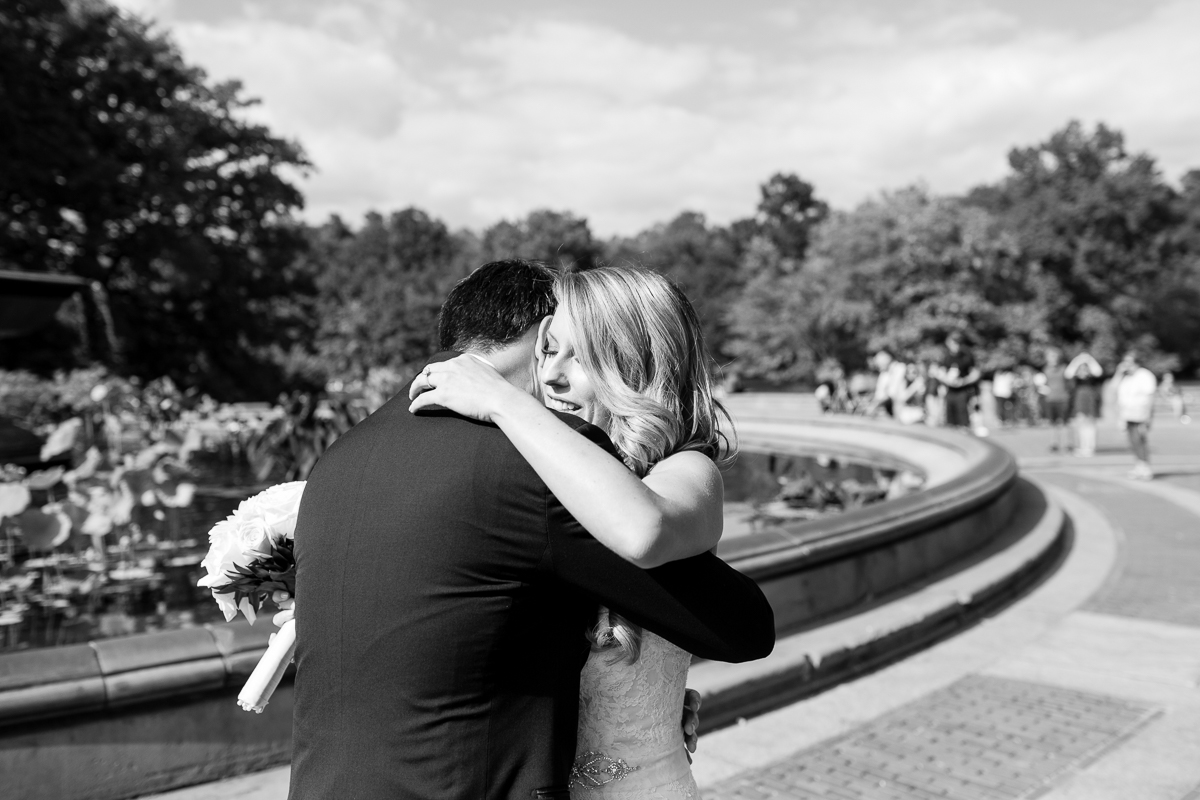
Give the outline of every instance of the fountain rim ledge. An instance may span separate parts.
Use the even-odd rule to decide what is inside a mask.
[[[267,646],[272,627],[239,621],[164,632],[140,634],[73,645],[0,654],[0,726],[111,709],[173,696],[241,687]],[[1017,479],[1016,459],[996,445],[955,432],[890,425],[850,418],[787,419],[738,414],[739,421],[775,423],[790,428],[819,425],[824,429],[840,427],[921,439],[963,459],[964,471],[949,481],[908,495],[821,519],[791,523],[723,542],[717,553],[738,570],[759,581],[804,570],[859,552],[895,542],[979,509],[1009,489]],[[780,439],[770,451],[785,454],[804,438]],[[837,449],[825,445],[825,450],[838,455]],[[748,450],[760,449],[751,440]]]

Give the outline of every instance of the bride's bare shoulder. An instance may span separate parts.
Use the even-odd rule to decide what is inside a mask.
[[[670,455],[658,462],[647,475],[647,479],[654,475],[657,479],[668,478],[677,481],[685,481],[699,488],[719,488],[723,486],[723,480],[719,468],[709,457],[698,451],[692,450],[685,450]]]

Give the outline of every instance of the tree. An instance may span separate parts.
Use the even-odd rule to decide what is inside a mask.
[[[964,332],[980,348],[984,367],[1025,352],[1041,335],[1046,320],[1038,313],[1037,279],[1030,280],[1013,242],[986,212],[953,199],[935,197],[919,186],[870,199],[852,211],[834,213],[815,227],[805,260],[786,259],[766,236],[756,239],[744,267],[753,277],[731,312],[734,337],[729,348],[737,353],[743,374],[777,383],[811,380],[818,364],[834,359],[849,371],[863,367],[870,352],[885,347],[904,359],[933,359],[939,357],[941,343],[950,331]]]
[[[742,288],[743,281],[739,266],[739,253],[737,244],[727,229],[708,225],[704,215],[694,212],[683,212],[669,223],[657,225],[632,237],[613,239],[606,248],[605,261],[612,263],[635,263],[656,270],[674,281],[693,303],[703,327],[705,337],[711,352],[720,359],[727,337],[727,310]]]
[[[1155,287],[1161,286],[1177,263],[1171,254],[1172,232],[1179,223],[1177,194],[1164,182],[1150,155],[1128,153],[1121,133],[1100,124],[1090,133],[1073,121],[1038,145],[1013,149],[1008,157],[1012,173],[997,185],[978,188],[968,196],[969,202],[993,213],[1015,237],[1022,256],[1052,283],[1049,337],[1055,341],[1088,347],[1102,360],[1115,361],[1119,349],[1136,342],[1154,348]]]
[[[813,229],[830,214],[828,205],[817,198],[813,185],[790,173],[777,173],[760,186],[760,201],[758,205],[756,221],[761,233],[769,236],[782,257],[799,260],[805,257]]]
[[[473,268],[471,240],[451,233],[443,223],[417,208],[408,208],[385,217],[375,212],[368,213],[361,229],[355,232],[336,216],[323,226],[309,230],[309,249],[302,269],[313,277],[318,293],[315,314],[319,326],[311,348],[295,348],[289,357],[292,368],[314,382],[365,379],[372,368],[384,368],[403,373],[421,365],[437,348],[437,318],[441,303],[452,286]]]
[[[586,268],[595,265],[602,249],[593,237],[586,219],[576,217],[569,212],[557,212],[549,210],[539,210],[530,213],[525,219],[514,222],[502,221],[486,229],[481,240],[484,261],[518,258],[542,261],[553,266]]]
[[[171,40],[100,0],[17,0],[0,7],[0,157],[0,258],[22,269],[77,274],[94,282],[109,299],[126,371],[147,377],[169,375],[179,382],[231,398],[269,395],[281,386],[281,372],[270,362],[270,351],[304,340],[310,331],[303,298],[312,288],[292,265],[304,237],[289,215],[303,204],[299,191],[284,177],[285,171],[309,167],[301,148],[244,119],[243,110],[252,105],[236,82],[208,85],[204,71],[186,64]]]
[[[1165,352],[1178,358],[1178,364],[1163,364],[1167,368],[1178,368],[1186,374],[1200,373],[1200,170],[1192,170],[1183,176],[1177,202],[1178,224],[1171,233],[1167,267],[1150,292],[1150,304],[1153,311],[1150,321],[1150,333]]]
[[[772,240],[763,235],[751,240],[742,265],[743,272],[751,277],[726,314],[730,335],[725,350],[736,359],[731,368],[739,377],[762,380],[778,385],[810,381],[820,363],[831,357],[847,367],[859,366],[862,345],[860,333],[864,323],[865,309],[847,302],[831,289],[827,275],[804,270],[792,260],[781,255]]]

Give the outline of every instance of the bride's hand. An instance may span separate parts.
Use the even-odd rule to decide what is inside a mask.
[[[698,741],[698,730],[700,719],[699,711],[701,703],[701,696],[695,689],[686,688],[682,717],[682,726],[684,735],[685,747],[689,764],[692,763],[691,754],[696,752]]]
[[[520,391],[506,380],[494,367],[481,358],[470,355],[462,355],[448,361],[432,363],[426,366],[410,387],[410,413],[431,406],[440,406],[467,417],[486,422],[493,422],[493,416],[504,401]]]

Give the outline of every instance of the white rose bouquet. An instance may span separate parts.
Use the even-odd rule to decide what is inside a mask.
[[[253,624],[267,599],[280,590],[295,598],[294,538],[297,515],[305,483],[298,481],[273,486],[242,502],[232,515],[210,529],[210,550],[201,563],[207,574],[198,581],[199,586],[210,588],[227,621],[232,620],[239,611]],[[262,713],[295,652],[295,621],[287,620],[274,637],[238,697],[239,705],[244,709]]]

